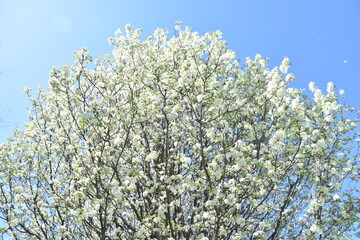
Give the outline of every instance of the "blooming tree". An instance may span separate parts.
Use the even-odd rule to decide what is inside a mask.
[[[228,49],[219,31],[201,36],[189,28],[176,27],[175,36],[169,38],[165,29],[157,29],[152,36],[142,42],[140,29],[133,31],[128,24],[125,35],[119,31],[109,41],[115,46],[111,56],[93,59],[85,48],[75,53],[75,64],[52,70],[48,91],[39,88],[34,96],[29,89],[25,90],[32,102],[29,119],[23,130],[18,130],[0,149],[0,216],[8,225],[1,230],[16,239],[334,239],[346,239],[359,220],[359,199],[355,188],[349,189],[358,179],[358,162],[351,133],[356,128],[356,121],[348,115],[354,110],[341,104],[331,82],[325,94],[310,82],[310,89],[315,96],[309,98],[302,91],[288,86],[295,78],[293,74],[287,72],[291,62],[285,57],[279,68],[267,69],[268,60],[258,55],[252,60],[248,58],[243,68],[235,59],[235,53]]]

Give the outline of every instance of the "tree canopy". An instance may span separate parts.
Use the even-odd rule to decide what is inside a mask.
[[[328,84],[325,94],[312,83],[308,84],[313,96],[309,97],[303,91],[289,86],[296,77],[287,70],[292,63],[285,57],[280,66],[268,69],[268,60],[256,55],[254,59],[247,58],[243,66],[235,58],[235,53],[228,48],[219,31],[201,36],[189,27],[182,28],[176,24],[175,36],[170,37],[165,29],[158,29],[145,40],[141,40],[141,30],[132,30],[128,24],[124,35],[120,30],[109,40],[114,47],[112,54],[93,59],[86,48],[74,53],[74,64],[52,69],[48,90],[38,87],[38,93],[32,94],[29,88],[24,90],[32,102],[28,122],[0,147],[0,216],[8,225],[1,230],[16,239],[262,239],[347,239],[359,221],[359,198],[357,185],[359,168],[353,135],[357,119],[350,114],[355,110],[342,103],[333,83]]]

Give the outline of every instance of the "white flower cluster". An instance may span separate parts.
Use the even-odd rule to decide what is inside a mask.
[[[141,30],[134,30],[127,24],[124,35],[120,30],[110,41],[114,46],[113,55],[93,60],[87,49],[75,52],[74,65],[52,70],[48,91],[39,88],[38,98],[32,97],[28,87],[23,91],[30,96],[33,105],[25,129],[16,131],[8,142],[0,146],[0,218],[6,221],[8,233],[14,239],[257,239],[287,239],[294,235],[298,239],[340,239],[348,233],[358,218],[359,203],[342,184],[358,178],[358,161],[351,153],[351,134],[357,123],[349,115],[351,109],[339,103],[334,84],[328,83],[326,95],[311,82],[308,87],[315,94],[312,99],[299,90],[288,86],[296,77],[288,72],[291,62],[286,56],[280,66],[268,70],[268,60],[256,55],[254,59],[246,58],[246,69],[241,68],[235,59],[235,53],[227,48],[220,31],[201,36],[189,27],[184,29],[177,25],[175,36],[170,37],[165,29],[157,29],[153,35],[142,42]]]

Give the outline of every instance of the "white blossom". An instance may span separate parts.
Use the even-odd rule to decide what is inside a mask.
[[[287,73],[288,69],[291,65],[291,63],[288,57],[284,57],[284,58],[279,68],[281,72],[285,74]]]
[[[341,197],[337,194],[336,193],[333,197],[334,202],[335,201],[340,199]]]
[[[332,92],[335,86],[334,85],[332,82],[328,82],[327,85],[327,92]]]
[[[315,85],[315,82],[310,82],[309,85],[309,89],[313,92],[318,89],[316,87]]]
[[[292,73],[290,73],[286,75],[285,80],[288,81],[292,81],[290,82],[295,81],[296,78],[294,74]]]
[[[315,224],[313,224],[310,228],[311,231],[318,234],[322,234],[323,232],[322,228],[319,226]]]
[[[269,69],[267,59],[258,54],[253,58],[246,58],[243,66],[221,38],[221,32],[208,33],[202,36],[188,27],[175,26],[175,35],[160,27],[149,38],[143,38],[140,30],[133,30],[130,24],[125,26],[125,35],[119,29],[109,41],[114,47],[112,54],[93,59],[86,48],[74,53],[74,63],[51,71],[48,91],[41,87],[33,97],[29,88],[23,89],[32,102],[28,122],[0,147],[0,218],[6,221],[9,234],[17,239],[144,239],[266,239],[270,238],[285,239],[295,235],[299,239],[311,239],[320,234],[325,238],[340,239],[347,236],[356,223],[359,204],[354,196],[358,188],[358,160],[352,149],[360,137],[354,133],[357,121],[351,114],[355,110],[340,103],[333,83],[328,83],[325,94],[312,82],[308,85],[314,96],[307,96],[303,90],[288,86],[295,80],[295,74],[287,73],[291,63],[286,56],[280,66]],[[354,185],[355,189],[348,189],[346,185]]]
[[[28,86],[25,86],[23,91],[25,94],[29,94],[31,90]]]

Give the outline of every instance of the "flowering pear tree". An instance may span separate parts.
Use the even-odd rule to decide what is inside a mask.
[[[41,88],[33,95],[29,89],[24,89],[32,102],[28,120],[23,130],[16,131],[0,149],[0,216],[7,224],[1,231],[17,239],[265,239],[347,239],[359,221],[359,199],[356,186],[359,170],[353,134],[356,126],[356,117],[350,115],[353,109],[342,104],[333,84],[329,83],[325,94],[310,82],[310,89],[314,96],[307,97],[303,91],[288,86],[296,77],[287,71],[290,65],[289,59],[285,57],[280,66],[271,70],[267,67],[268,61],[257,54],[253,60],[247,58],[244,66],[240,66],[233,51],[229,50],[219,31],[201,36],[189,27],[183,28],[176,26],[175,36],[169,37],[165,29],[158,29],[145,40],[141,40],[141,30],[133,30],[128,24],[125,35],[119,31],[109,40],[114,46],[113,54],[92,60],[87,49],[75,52],[75,64],[52,70],[48,90]]]

